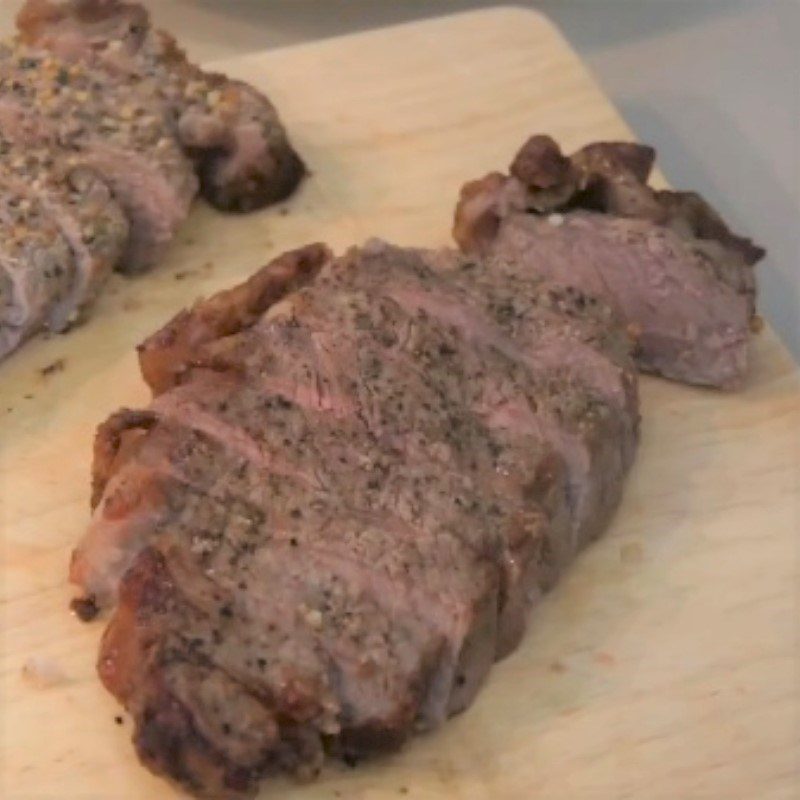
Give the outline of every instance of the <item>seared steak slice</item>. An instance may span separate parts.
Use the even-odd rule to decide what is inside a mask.
[[[0,183],[33,202],[38,202],[69,243],[75,259],[75,277],[71,289],[59,304],[51,309],[49,328],[59,331],[78,320],[82,311],[95,297],[126,247],[129,231],[127,219],[113,198],[106,184],[93,169],[72,164],[70,152],[58,148],[17,145],[0,136]]]
[[[374,620],[379,612],[394,620],[425,620],[419,633],[439,654],[434,666],[441,680],[428,679],[414,690],[414,704],[402,699],[414,685],[407,680],[390,683],[391,696],[379,689],[393,674],[383,660],[358,670],[354,653],[342,664],[344,643],[325,638],[327,657],[335,659],[343,747],[367,749],[372,737],[362,735],[374,728],[388,741],[404,738],[416,714],[430,724],[442,718],[455,680],[457,690],[474,692],[494,657],[493,633],[497,614],[496,570],[452,531],[420,528],[393,516],[408,509],[420,484],[440,485],[438,506],[460,511],[434,468],[411,483],[400,474],[390,487],[376,485],[376,471],[358,463],[371,453],[355,447],[370,440],[341,423],[303,433],[306,415],[283,399],[258,412],[261,392],[250,392],[235,385],[219,401],[220,379],[212,376],[194,407],[184,400],[139,443],[139,448],[109,481],[92,534],[106,554],[122,524],[130,536],[145,535],[163,552],[170,538],[179,537],[174,546],[207,558],[192,571],[230,587],[238,601],[261,608],[257,624],[267,626],[271,618],[286,619],[284,603],[306,605],[311,626],[330,638],[327,621],[316,620],[319,607],[295,596],[283,577],[296,567],[315,580],[317,592],[327,591],[320,575],[336,576],[339,585],[360,597],[374,597],[363,620]],[[234,448],[178,424],[209,427],[209,415],[222,401],[227,403],[217,434],[237,430]],[[473,681],[470,632],[484,645],[475,654],[483,666]],[[282,664],[281,654],[262,642],[258,656]],[[444,634],[460,643],[461,660],[444,645]],[[352,633],[373,640],[375,621]],[[260,460],[244,456],[248,444],[259,444]],[[345,486],[354,507],[362,511],[349,511],[342,503]],[[304,444],[295,451],[282,443],[287,436]],[[192,483],[192,490],[176,491],[176,479]],[[280,565],[271,579],[265,567],[276,559]],[[249,429],[233,426],[246,412]],[[260,430],[275,443],[254,441]],[[261,585],[269,594],[248,600]],[[160,498],[159,510],[143,498]],[[190,396],[191,381],[179,390]],[[283,631],[283,636],[298,637],[297,631]],[[382,682],[370,689],[370,676]],[[77,557],[93,556],[91,547]],[[176,392],[161,396],[160,404]],[[247,577],[248,588],[238,586]]]
[[[196,161],[204,196],[214,205],[226,211],[246,212],[290,195],[304,173],[304,166],[289,142],[276,111],[267,98],[248,85],[217,74],[207,73],[189,62],[170,35],[151,28],[148,12],[139,4],[110,0],[71,0],[59,3],[48,0],[28,0],[17,20],[24,42],[51,50],[63,59],[95,64],[136,84],[136,92],[155,94],[171,113],[180,142]]]
[[[517,427],[522,423],[534,441],[546,440],[568,463],[570,497],[574,512],[574,537],[554,536],[553,569],[545,583],[551,584],[568,555],[603,528],[605,518],[615,506],[620,473],[630,465],[637,437],[638,410],[633,373],[624,336],[614,335],[615,324],[598,303],[584,302],[582,297],[541,285],[541,281],[529,282],[529,292],[515,282],[510,267],[495,263],[485,269],[473,261],[377,245],[355,253],[344,269],[325,271],[318,284],[325,287],[326,308],[330,307],[340,287],[370,291],[373,297],[389,296],[412,314],[425,313],[449,328],[453,324],[472,347],[479,346],[477,360],[468,352],[455,359],[470,363],[478,378],[468,375],[462,379],[475,397],[473,411],[478,412],[510,442],[505,445],[508,453],[531,447]],[[260,345],[228,339],[213,347],[196,348],[193,362],[251,371],[267,369],[285,382],[284,392],[296,392],[304,382],[303,371],[312,374],[319,368],[285,335],[265,350],[265,331],[259,331]],[[144,375],[154,375],[152,365],[173,357],[178,366],[186,361],[173,343],[185,340],[204,341],[209,327],[200,310],[192,315],[182,314],[164,330],[170,342],[164,350],[156,337],[145,345],[141,353]],[[509,326],[513,317],[501,312],[499,324],[480,310],[494,295],[474,276],[467,283],[481,286],[466,293],[460,285],[465,272],[471,275],[485,272],[487,285],[495,274],[496,282],[520,297],[520,308],[528,304],[533,310],[523,336]],[[319,383],[336,388],[319,396],[319,405],[333,408],[347,394],[342,377],[328,374],[306,390],[317,396]],[[506,372],[496,377],[496,386],[486,386],[483,350],[497,348],[508,354]],[[335,318],[327,323],[316,310],[314,328],[317,341],[327,328],[332,338],[356,327],[354,321]],[[370,339],[380,337],[380,330],[368,330],[353,346],[352,355],[335,357],[335,364],[348,364],[371,353]],[[397,396],[407,396],[409,383],[420,378],[406,373],[397,378]],[[497,400],[515,380],[517,396],[503,407]],[[535,395],[538,408],[533,412],[525,394]],[[301,293],[298,302],[303,302],[304,319],[309,315],[307,300]],[[517,359],[526,362],[521,377],[515,369]],[[464,349],[461,343],[442,342],[442,347]],[[591,408],[592,425],[587,427],[583,414]],[[156,377],[149,383],[160,390],[166,385]],[[504,426],[518,425],[513,434],[503,433]],[[372,376],[374,380],[392,375],[385,370]],[[363,327],[371,322],[366,313],[358,323]],[[272,364],[264,367],[262,353],[267,353]],[[461,391],[444,386],[440,395]],[[430,384],[436,365],[423,378]],[[340,339],[329,347],[340,350],[344,343]],[[572,364],[564,358],[572,344]],[[611,428],[620,431],[610,436],[602,432]],[[384,363],[387,357],[381,353],[377,361]],[[612,352],[615,363],[604,355]]]
[[[521,389],[515,406],[505,401],[505,408],[497,408],[498,389],[482,389],[483,375],[476,379],[468,376],[462,380],[473,388],[475,406],[495,426],[494,437],[505,436],[506,453],[528,450],[530,460],[530,442],[516,429],[512,435],[502,430],[509,424],[526,424],[529,437],[536,442],[544,438],[569,462],[571,501],[574,507],[573,536],[552,535],[552,569],[544,583],[549,586],[572,552],[602,527],[604,518],[616,504],[615,491],[607,487],[618,486],[620,472],[629,465],[635,441],[638,413],[629,396],[616,412],[609,409],[603,400],[594,396],[581,384],[573,384],[561,374],[561,365],[556,359],[538,366],[540,380],[527,389],[535,393],[542,408],[532,413]],[[283,376],[285,392],[296,393],[303,382],[303,369],[312,374],[317,365],[293,345],[289,337],[280,337],[266,352],[273,364],[265,366],[260,356],[269,340],[265,331],[259,331],[260,347],[248,342],[238,348],[235,341],[226,340],[223,347],[195,349],[194,363],[204,363],[247,371],[274,372],[273,382]],[[427,308],[446,307],[448,282],[443,282],[431,271],[422,254],[377,246],[368,255],[357,254],[353,261],[353,268],[362,260],[362,268],[346,269],[343,278],[347,285],[353,276],[362,283],[365,276],[372,284],[378,276],[394,275],[394,281],[386,286],[395,299],[406,297],[409,280],[417,281],[416,292],[419,297],[426,281],[419,283],[420,275],[434,285],[439,294],[433,293]],[[176,354],[175,343],[185,340],[201,341],[207,337],[209,325],[199,310],[195,315],[182,315],[166,329],[166,354]],[[148,365],[163,361],[159,354],[165,351],[157,340],[165,337],[158,336],[145,345],[142,355],[145,374],[153,374]],[[353,355],[344,358],[338,355],[335,362],[349,364],[370,351],[370,339],[379,336],[379,331],[368,331],[353,347]],[[317,339],[327,327],[334,336],[341,336],[338,331],[354,327],[350,322],[336,318],[325,324],[317,311],[315,326]],[[519,352],[519,346],[514,349],[488,321],[480,321],[486,330],[484,345],[503,346],[512,352]],[[569,431],[569,420],[581,421],[584,408],[593,408],[595,433]],[[308,388],[306,395],[317,396],[319,383],[341,387],[344,382],[338,375],[327,375]],[[397,379],[396,395],[406,396],[411,381],[419,382],[419,376],[405,373]],[[343,389],[332,390],[332,397],[318,397],[320,407],[333,407],[342,401]],[[498,384],[519,381],[512,372],[498,376]],[[330,305],[334,297],[328,280],[324,280],[326,305]],[[621,435],[603,436],[602,431],[609,427],[622,427]],[[591,386],[593,363],[584,357],[583,364]],[[473,368],[476,374],[485,371],[481,358]],[[580,312],[573,309],[572,326],[576,327]],[[470,316],[469,305],[462,302],[463,315]],[[442,393],[459,393],[457,389],[443,387]],[[505,455],[509,468],[514,469],[512,456]],[[453,349],[458,344],[442,343],[442,347]],[[619,370],[610,365],[608,372],[617,375]],[[591,310],[588,305],[584,315],[591,320]],[[530,336],[531,351],[535,352],[534,338]],[[436,401],[435,397],[426,401],[429,408]],[[545,320],[553,316],[545,307]],[[593,351],[595,362],[600,361],[600,355]],[[343,342],[337,341],[332,347],[341,348]],[[493,441],[491,447],[500,448],[499,442]],[[361,319],[362,328],[367,323],[368,317]],[[531,376],[526,374],[523,378],[531,384]],[[601,443],[612,442],[611,450]],[[480,320],[479,313],[471,313],[472,317]],[[420,422],[414,419],[413,426],[419,428]],[[567,421],[566,429],[559,420]],[[521,464],[526,459],[520,452]],[[383,353],[378,361],[386,360]],[[484,476],[481,481],[493,480]],[[430,383],[429,373],[424,379]],[[437,431],[439,437],[446,432]],[[591,443],[596,434],[596,444]]]
[[[0,123],[6,138],[23,146],[34,144],[71,149],[73,164],[90,168],[103,178],[130,221],[130,237],[119,267],[127,271],[137,271],[150,267],[164,250],[187,215],[197,189],[197,179],[190,163],[172,136],[166,112],[158,103],[132,92],[125,83],[110,78],[101,69],[65,62],[46,52],[18,46],[0,50]]]
[[[219,543],[216,525],[206,533],[198,527],[197,508],[184,509],[185,492],[176,492],[176,482],[223,509],[239,508],[239,518],[249,515],[258,520],[248,540],[301,547],[307,566],[314,563],[341,571],[349,583],[373,589],[393,613],[411,613],[431,620],[431,625],[452,643],[454,659],[474,618],[495,621],[497,610],[495,570],[490,570],[497,548],[471,515],[453,501],[454,497],[470,498],[471,483],[453,474],[438,475],[434,465],[410,464],[411,476],[399,475],[379,486],[376,476],[385,475],[401,458],[384,456],[359,427],[305,420],[305,413],[287,403],[263,407],[263,392],[232,389],[236,395],[220,402],[232,392],[231,384],[212,379],[205,387],[207,403],[180,399],[158,409],[157,423],[137,447],[136,454],[110,477],[89,534],[75,555],[72,576],[104,604],[112,594],[117,580],[140,547],[174,529],[184,514],[199,538]],[[234,422],[246,412],[253,427],[268,424],[275,434],[264,442]],[[310,442],[301,451],[284,453],[283,440],[291,423],[293,438]],[[225,419],[209,432],[208,413],[221,402],[226,404]],[[422,482],[436,489],[436,493],[415,503]],[[486,670],[494,657],[493,639],[483,649]],[[377,466],[365,467],[363,460],[382,458]],[[242,454],[258,447],[258,460]],[[443,715],[432,699],[429,713]],[[397,581],[402,582],[402,592],[392,587]],[[131,497],[137,505],[130,514]]]
[[[301,482],[294,491],[334,492],[347,497],[347,505],[383,509],[382,518],[386,526],[394,513],[401,518],[390,534],[396,540],[393,548],[377,539],[379,527],[370,534],[371,548],[378,550],[362,560],[374,567],[381,563],[381,546],[388,557],[402,557],[405,571],[413,570],[414,586],[425,587],[425,577],[415,565],[437,562],[457,568],[453,548],[468,547],[461,558],[481,559],[498,553],[487,533],[494,525],[512,525],[521,541],[516,543],[509,531],[509,566],[523,565],[536,556],[537,539],[526,532],[537,519],[508,517],[497,502],[491,512],[475,499],[475,485],[456,471],[451,461],[459,456],[444,443],[413,429],[414,417],[405,424],[407,442],[397,439],[394,449],[384,453],[361,424],[348,425],[346,419],[328,412],[309,430],[311,392],[298,391],[296,399],[306,401],[306,411],[292,410],[288,401],[263,407],[264,392],[259,384],[254,390],[230,388],[205,378],[201,398],[198,394],[199,376],[159,398],[153,407],[158,415],[211,435],[261,463],[263,468],[279,472],[285,485],[290,478]],[[107,598],[118,572],[100,574],[101,580],[83,577],[87,566],[103,548],[126,538],[132,553],[143,540],[138,520],[124,520],[122,537],[118,536],[117,510],[130,493],[125,483],[137,479],[143,456],[140,451],[132,468],[114,476],[105,491],[106,503],[110,502],[110,517],[101,509],[88,541],[79,552],[74,575],[91,593]],[[440,599],[428,595],[424,601],[414,601],[414,612],[433,614],[452,642],[454,655],[464,648],[465,634],[476,626],[451,619],[456,606],[445,596]],[[456,616],[479,621],[490,612],[494,621],[497,604],[478,599],[478,612],[471,611],[472,602]],[[407,416],[414,408],[372,407],[369,420],[376,430],[387,413]],[[468,569],[469,583],[484,595],[485,569],[478,564]],[[256,485],[243,484],[257,507],[276,503]],[[494,642],[490,639],[480,650],[484,673],[494,657]],[[403,550],[398,538],[403,531],[417,538],[411,550]],[[452,578],[445,572],[430,588],[439,594]],[[467,417],[458,429],[465,445],[470,443]],[[462,682],[463,692],[475,690],[483,672],[473,681]],[[495,480],[488,464],[481,471],[485,481]],[[431,408],[438,398],[431,392],[423,401]],[[354,548],[352,541],[343,539],[344,555]],[[445,558],[432,557],[448,541]],[[309,504],[307,499],[288,509],[285,520],[295,508]],[[386,562],[396,579],[404,573]],[[493,457],[486,446],[482,457],[486,463]],[[113,560],[100,553],[100,562],[113,565]],[[466,585],[453,598],[469,596]],[[481,451],[471,457],[477,471]],[[516,592],[516,583],[506,589],[506,596]],[[210,464],[220,464],[220,458],[204,458]],[[453,430],[462,417],[451,416]],[[430,534],[436,538],[429,546],[424,540]],[[373,364],[367,360],[362,369],[371,371]],[[407,391],[414,391],[413,382],[406,380]],[[274,386],[271,375],[267,375],[266,386]],[[269,352],[269,336],[261,339]],[[303,443],[296,451],[290,446],[298,441]],[[176,443],[168,449],[181,452]],[[168,450],[164,443],[155,452]],[[284,485],[282,496],[291,490]],[[386,398],[393,402],[396,392]]]
[[[357,251],[343,277],[345,284],[374,285],[383,278],[385,282],[379,290],[423,318],[436,318],[440,325],[460,332],[458,343],[445,342],[445,348],[455,348],[455,363],[467,366],[463,380],[472,409],[492,429],[512,429],[514,438],[528,434],[546,443],[563,458],[569,473],[569,498],[573,513],[574,539],[568,545],[574,551],[604,527],[607,516],[616,505],[621,474],[630,465],[637,437],[638,411],[635,389],[631,392],[629,356],[616,350],[621,363],[627,362],[628,389],[613,397],[613,403],[592,388],[597,379],[592,369],[602,355],[593,349],[594,360],[575,361],[575,369],[566,368],[560,351],[553,352],[547,345],[547,336],[538,334],[535,320],[528,328],[525,339],[510,325],[515,315],[505,312],[490,317],[495,296],[478,278],[484,271],[499,293],[505,291],[520,297],[520,306],[528,306],[544,328],[554,329],[556,337],[568,336],[580,354],[581,342],[575,331],[590,327],[595,311],[589,304],[581,313],[568,302],[563,306],[567,313],[555,314],[559,297],[536,281],[521,291],[510,279],[513,273],[496,262],[483,267],[465,259],[404,250],[377,243],[364,255]],[[434,361],[424,377],[429,383],[448,371]],[[465,283],[470,291],[459,296],[448,287]],[[320,275],[319,284],[326,287],[335,270]],[[450,268],[439,277],[431,266]],[[606,327],[613,327],[612,317],[605,311]],[[615,379],[620,382],[622,370],[615,370]],[[504,295],[503,304],[510,302],[510,294]],[[584,326],[574,321],[583,316]],[[565,319],[572,332],[565,331]],[[545,297],[536,296],[544,288]]]
[[[76,265],[69,243],[48,213],[41,202],[9,186],[3,186],[0,202],[0,359],[11,352],[24,340],[38,331],[50,327],[57,328],[60,320],[59,308],[68,299],[75,280]]]
[[[304,171],[270,102],[249,86],[204,72],[188,62],[171,37],[153,29],[143,7],[110,0],[80,0],[58,4],[43,0],[31,0],[20,13],[20,38],[0,47],[0,184],[36,207],[34,213],[47,221],[39,236],[22,249],[14,238],[5,246],[0,273],[0,358],[42,327],[60,331],[79,320],[112,268],[134,273],[151,267],[167,247],[187,215],[202,180],[204,193],[217,206],[241,212],[287,196]],[[58,251],[66,239],[72,258]],[[13,223],[20,231],[28,223],[23,218]],[[36,262],[26,267],[24,260],[29,252]]]
[[[554,224],[552,218],[523,215],[507,220],[495,241],[505,256],[539,275],[562,283],[579,285],[585,292],[610,299],[635,327],[638,335],[637,363],[644,370],[693,383],[704,382],[725,387],[736,386],[746,371],[748,327],[748,298],[720,278],[711,261],[674,231],[643,220],[605,216],[593,212],[573,211]]]
[[[248,281],[179,315],[140,349],[142,368],[157,395],[147,411],[121,411],[100,428],[96,442],[92,525],[73,557],[71,577],[98,606],[118,604],[102,645],[99,668],[103,681],[136,718],[135,744],[144,762],[199,795],[223,797],[253,793],[261,777],[281,771],[314,775],[326,754],[351,758],[398,746],[417,728],[432,726],[469,705],[494,660],[516,646],[532,603],[551,585],[576,551],[600,530],[615,506],[635,443],[639,410],[624,337],[614,316],[602,307],[533,280],[526,285],[511,266],[375,243],[336,260],[319,244],[284,256]],[[581,356],[565,369],[552,343],[572,337]],[[514,296],[529,298],[532,312],[497,313]]]
[[[384,243],[375,242],[357,254],[366,268],[352,272],[356,280],[390,296],[409,311],[429,314],[444,324],[455,326],[464,338],[481,346],[498,348],[514,361],[523,361],[532,372],[581,381],[622,412],[625,420],[638,424],[638,400],[629,340],[607,306],[575,289],[546,281],[516,261],[507,259],[469,259],[450,251],[433,254],[387,247]],[[636,438],[636,430],[631,428],[631,440]]]
[[[516,574],[537,554],[539,514],[507,515],[520,505],[521,486],[497,477],[498,456],[505,451],[501,434],[486,431],[471,412],[464,414],[451,398],[463,394],[464,375],[455,374],[441,384],[431,382],[420,361],[443,350],[455,354],[454,345],[418,321],[408,319],[394,304],[344,294],[348,306],[343,309],[332,287],[322,286],[313,296],[302,292],[296,296],[304,309],[303,318],[314,325],[309,329],[297,324],[289,300],[268,315],[269,325],[202,355],[216,366],[259,376],[259,389],[277,392],[310,411],[325,413],[333,427],[330,442],[322,430],[312,435],[292,430],[292,437],[315,442],[296,455],[308,463],[302,473],[317,476],[325,463],[330,463],[331,477],[318,478],[326,484],[344,482],[339,491],[357,487],[352,504],[367,498],[370,506],[396,508],[406,521],[424,531],[453,517],[451,528],[478,552],[495,552],[498,545],[485,543],[486,528],[498,527],[505,537],[504,558],[507,565],[500,638],[506,638],[506,605],[515,609],[517,593],[523,589]],[[251,441],[250,428],[259,441],[265,437],[261,431],[276,431],[272,452],[286,451],[284,423],[260,422],[258,409],[239,414],[248,421],[246,432],[227,430],[225,438],[244,444]],[[472,476],[486,487],[504,493],[485,505],[494,508],[487,524],[475,526],[485,504],[469,499],[475,495]],[[400,342],[386,327],[390,319],[393,328],[402,321],[414,332],[415,360],[408,358],[409,342]],[[197,395],[196,390],[183,387],[158,399],[153,406],[163,411],[186,393]],[[373,466],[367,472],[352,476],[346,467],[355,453],[360,454],[352,466],[365,462]],[[170,412],[175,419],[197,419],[196,409],[181,406]],[[539,442],[530,442],[523,466],[535,462]],[[343,421],[357,414],[357,426],[351,431]],[[357,329],[351,318],[355,307],[362,311]],[[223,417],[231,411],[231,402],[225,401]],[[370,310],[379,316],[370,322]],[[524,532],[533,525],[533,536]]]
[[[174,558],[149,549],[142,552],[122,582],[119,608],[104,637],[99,670],[105,685],[126,703],[138,720],[134,740],[142,760],[154,771],[171,776],[197,795],[218,798],[253,793],[260,778],[284,770],[310,778],[318,772],[326,752],[349,756],[398,746],[412,731],[413,715],[436,663],[437,643],[420,622],[407,618],[387,618],[371,598],[353,593],[334,576],[313,568],[306,571],[296,557],[290,570],[273,563],[277,548],[255,551],[232,590]],[[364,707],[372,708],[369,717],[362,716]]]
[[[639,335],[638,364],[642,369],[691,383],[731,388],[741,383],[746,370],[748,332],[755,309],[754,265],[765,252],[748,240],[731,232],[716,212],[695,193],[653,190],[647,183],[656,153],[651,148],[627,142],[592,143],[566,158],[551,137],[539,135],[529,139],[512,162],[509,177],[496,172],[464,186],[456,211],[454,236],[464,252],[503,257],[523,271],[600,296],[628,321],[632,334]]]

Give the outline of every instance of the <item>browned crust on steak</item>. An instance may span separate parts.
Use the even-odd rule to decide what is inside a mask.
[[[698,239],[717,241],[725,247],[737,251],[748,265],[754,265],[765,257],[767,251],[748,238],[735,235],[716,211],[697,192],[664,190],[657,193],[658,200],[668,220],[674,225],[684,222]]]
[[[509,168],[510,174],[522,183],[528,190],[528,202],[531,208],[541,211],[545,211],[565,205],[577,190],[581,174],[572,161],[562,154],[559,145],[548,135],[533,135],[522,147],[516,155]]]
[[[197,139],[192,136],[191,108],[182,118],[179,128],[179,135],[188,153],[195,158],[201,183],[201,191],[206,200],[218,209],[231,213],[246,213],[287,198],[296,188],[306,173],[305,164],[291,145],[274,109],[267,99],[246,83],[231,80],[222,74],[196,72],[196,76],[206,84],[209,92],[219,91],[221,100],[210,116],[224,125],[227,132],[219,141]],[[257,124],[262,129],[259,155],[247,159],[239,157],[239,151],[247,147],[246,138],[242,139],[242,129],[248,126],[248,119],[251,126]]]
[[[198,730],[190,712],[159,676],[160,663],[167,657],[159,643],[162,619],[172,613],[177,602],[176,588],[163,557],[156,550],[146,549],[137,558],[121,585],[117,610],[103,636],[97,668],[102,683],[135,717],[133,741],[142,762],[155,773],[166,776],[202,797],[224,798],[254,793],[259,770],[248,770],[228,763],[223,755]]]
[[[480,254],[484,254],[497,234],[502,218],[502,214],[498,202],[498,196],[508,179],[499,172],[493,172],[480,179],[468,182],[461,187],[459,201],[456,207],[453,234],[455,240],[464,252]]]
[[[128,218],[130,229],[125,249],[116,266],[122,271],[136,272],[151,267],[172,240],[177,229],[185,220],[199,185],[193,165],[172,134],[167,112],[158,100],[145,92],[132,92],[128,84],[115,79],[97,67],[80,63],[75,64],[43,50],[18,44],[13,49],[5,47],[0,54],[0,78],[3,88],[0,98],[0,114],[4,137],[24,148],[30,145],[66,149],[68,163],[88,168],[102,178]]]
[[[137,433],[141,433],[151,428],[157,419],[152,412],[122,409],[113,414],[98,427],[95,437],[92,468],[92,486],[91,505],[92,509],[96,508],[108,481],[130,455]]]
[[[654,223],[678,229],[702,240],[712,240],[738,253],[749,266],[763,259],[766,251],[748,239],[734,234],[714,209],[697,192],[658,191],[646,185],[657,156],[653,147],[631,142],[597,142],[584,146],[567,158],[549,135],[536,135],[529,138],[512,161],[508,177],[496,172],[464,185],[455,214],[454,238],[467,251],[483,251],[499,226],[501,219],[509,213],[527,211],[545,213],[581,209],[650,220]],[[505,202],[499,203],[492,195],[503,194]],[[510,185],[515,181],[520,184],[519,188]]]
[[[252,325],[266,309],[292,291],[309,282],[332,257],[332,253],[324,244],[314,244],[283,254],[258,271],[244,283],[199,302],[190,310],[181,312],[156,333],[138,347],[140,367],[144,378],[156,396],[179,382],[182,373],[189,367],[202,363],[202,346],[216,339],[234,334]]]

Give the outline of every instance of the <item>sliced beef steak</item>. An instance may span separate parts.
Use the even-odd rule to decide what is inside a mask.
[[[144,763],[199,795],[230,798],[254,792],[262,777],[283,771],[313,776],[327,755],[350,759],[397,747],[416,729],[431,727],[470,704],[495,659],[517,646],[531,607],[583,545],[600,533],[617,504],[639,431],[636,379],[623,326],[603,304],[520,273],[511,263],[371,243],[337,259],[321,244],[286,254],[240,285],[182,313],[139,348],[143,374],[156,395],[148,410],[118,412],[99,429],[95,447],[92,524],[73,556],[71,577],[96,606],[117,606],[102,643],[100,677],[136,718],[135,744]]]
[[[276,111],[268,99],[252,87],[219,74],[207,73],[189,62],[172,37],[151,27],[149,16],[142,5],[111,0],[70,0],[61,3],[48,0],[28,0],[17,19],[24,42],[50,50],[65,60],[95,65],[134,84],[136,93],[153,95],[170,112],[178,139],[196,162],[204,197],[223,210],[245,212],[284,198],[294,190],[305,169],[290,143]]]
[[[28,203],[38,203],[68,241],[75,260],[75,276],[69,292],[50,312],[50,328],[60,331],[78,319],[84,309],[95,297],[126,248],[130,228],[127,219],[99,174],[87,166],[76,164],[70,151],[56,147],[39,147],[14,143],[0,136],[0,182],[5,188],[26,198]]]
[[[58,327],[59,309],[68,299],[76,279],[76,262],[68,241],[40,201],[10,186],[3,186],[0,179],[0,259],[0,359],[12,351],[24,340],[41,329]]]
[[[747,297],[719,278],[711,262],[672,230],[639,219],[613,217],[593,212],[575,211],[556,219],[525,214],[507,220],[495,242],[503,254],[536,274],[561,283],[578,285],[586,292],[601,297],[611,297],[633,326],[638,340],[638,364],[643,370],[690,382],[732,387],[738,384],[746,370],[749,310]]]
[[[101,287],[126,245],[128,234],[127,220],[100,177],[91,169],[73,164],[70,152],[56,148],[16,145],[0,135],[0,186],[3,192],[4,219],[8,235],[4,245],[4,260],[2,284],[3,314],[0,324],[0,357],[5,355],[42,328],[61,332],[77,320]]]
[[[152,267],[169,246],[199,190],[219,208],[244,212],[285,197],[295,188],[304,171],[270,102],[253,88],[220,75],[206,73],[190,63],[171,37],[152,28],[143,6],[110,0],[76,0],[64,3],[30,0],[19,14],[20,37],[0,47],[0,182],[15,197],[23,197],[59,236],[38,235],[23,247],[8,244],[0,274],[0,359],[43,327],[60,331],[79,320],[112,269],[133,273]],[[58,250],[67,240],[71,260]],[[29,253],[36,263],[24,264]]]
[[[130,235],[119,266],[126,271],[139,271],[151,267],[164,251],[187,216],[197,190],[197,180],[191,164],[171,135],[166,113],[159,104],[134,92],[123,82],[107,77],[102,70],[78,64],[71,65],[43,51],[19,46],[0,51],[0,123],[5,137],[21,146],[32,144],[71,150],[73,162],[91,169],[102,176],[130,221]]]
[[[647,183],[656,155],[652,148],[632,143],[614,142],[590,144],[567,158],[550,136],[533,136],[513,159],[508,176],[496,172],[464,186],[456,212],[454,236],[464,252],[503,257],[516,266],[518,274],[528,273],[565,286],[574,286],[607,302],[629,322],[631,332],[638,337],[638,365],[644,370],[691,383],[729,388],[741,384],[746,371],[748,334],[755,309],[754,265],[765,252],[748,240],[731,232],[716,212],[695,193],[654,190]]]

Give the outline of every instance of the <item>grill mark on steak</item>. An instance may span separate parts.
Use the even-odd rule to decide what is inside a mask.
[[[430,727],[469,704],[493,661],[517,645],[531,603],[552,584],[578,547],[596,533],[617,502],[626,462],[625,435],[635,443],[636,395],[597,391],[590,367],[604,357],[624,374],[627,360],[610,315],[572,300],[529,293],[540,312],[523,331],[491,316],[477,280],[458,283],[462,263],[444,268],[450,257],[374,244],[334,261],[324,248],[291,254],[244,285],[185,311],[142,347],[139,358],[157,397],[146,413],[122,412],[97,437],[96,490],[102,492],[89,533],[75,553],[72,577],[103,604],[118,601],[102,647],[99,670],[107,687],[123,701],[136,721],[135,743],[144,763],[200,794],[228,797],[253,791],[260,777],[279,771],[315,774],[326,753],[349,760],[401,744],[415,728]],[[564,373],[554,359],[524,355],[552,325],[558,336],[582,342],[587,368]],[[395,299],[395,290],[425,296],[433,309],[449,304],[447,314]],[[460,301],[467,324],[452,324]],[[496,295],[515,290],[511,279]]]
[[[568,286],[576,286],[603,299],[625,319],[638,337],[637,357],[639,368],[690,383],[732,388],[742,383],[746,368],[749,325],[755,311],[755,282],[753,268],[766,251],[732,232],[716,212],[695,192],[657,191],[647,184],[655,156],[652,148],[632,143],[602,142],[586,146],[567,159],[549,136],[534,136],[522,147],[506,176],[496,172],[464,186],[455,213],[454,236],[463,251],[509,260],[522,271]]]

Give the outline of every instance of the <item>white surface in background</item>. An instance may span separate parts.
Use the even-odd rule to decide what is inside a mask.
[[[662,169],[676,187],[697,189],[716,205],[734,227],[769,248],[769,258],[758,268],[762,311],[796,355],[800,357],[800,50],[800,2],[789,0],[558,0],[514,3],[542,9],[553,18],[591,68],[640,138],[658,147]],[[197,60],[208,60],[411,19],[493,4],[472,0],[238,0],[151,0],[147,3],[161,24],[173,31]],[[19,0],[0,0],[0,30],[9,30]]]

